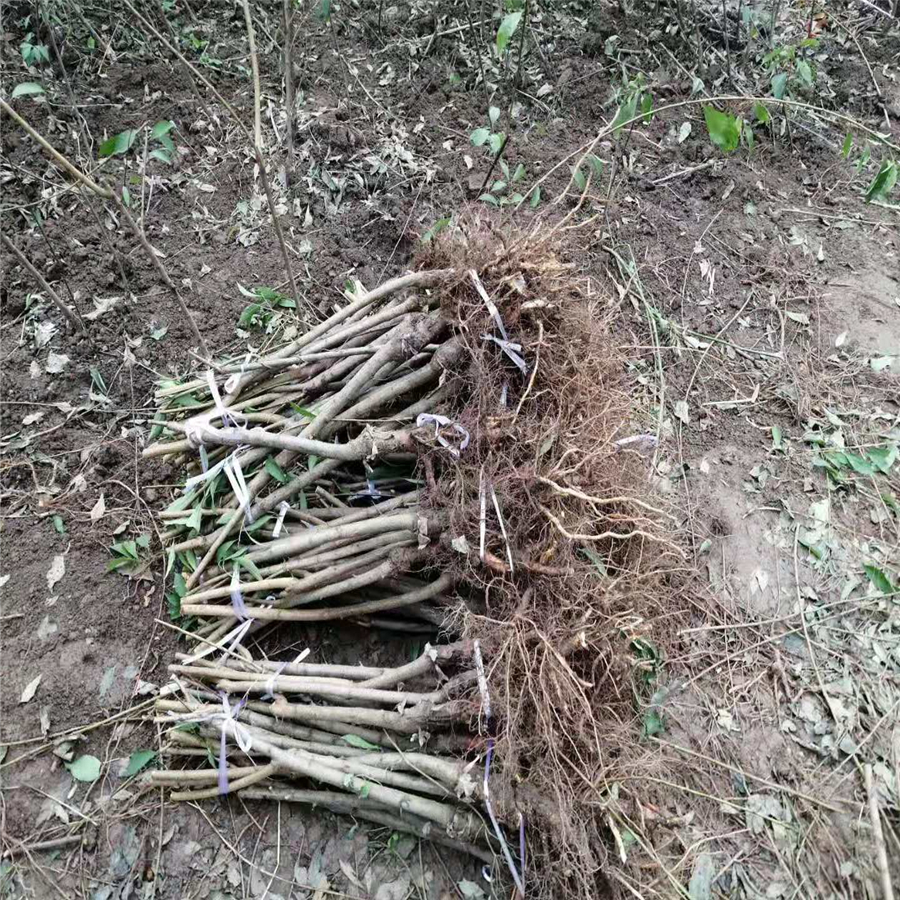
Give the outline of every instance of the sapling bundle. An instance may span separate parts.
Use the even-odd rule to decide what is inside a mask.
[[[168,434],[144,455],[175,455],[191,468],[183,493],[162,516],[175,581],[171,608],[188,619],[196,646],[172,670],[186,691],[162,711],[196,718],[197,733],[171,732],[170,757],[206,757],[218,743],[235,744],[226,773],[189,775],[197,791],[287,798],[361,815],[395,816],[400,798],[359,787],[371,765],[378,791],[408,791],[444,810],[431,818],[417,800],[414,828],[501,855],[517,891],[524,893],[523,857],[538,895],[586,898],[601,894],[611,844],[608,782],[642,755],[635,709],[655,702],[654,679],[668,636],[645,623],[671,620],[683,554],[667,533],[668,515],[648,493],[648,465],[661,423],[635,422],[620,378],[624,366],[606,330],[613,306],[563,258],[558,241],[566,220],[556,230],[497,236],[484,222],[437,235],[418,262],[426,268],[355,296],[324,322],[277,350],[212,364],[195,380],[160,388],[159,434]],[[485,651],[486,666],[461,664],[438,685],[390,679],[385,672],[339,669],[250,658],[248,636],[274,623],[339,620],[410,632],[441,632]],[[432,761],[412,770],[390,768],[416,753],[448,758],[449,768]],[[482,788],[460,799],[460,767]],[[503,836],[502,824],[521,834],[515,854]],[[439,782],[440,794],[429,793],[408,778]],[[370,742],[378,751],[344,740],[348,734]],[[476,720],[488,738],[471,743]],[[240,740],[261,727],[249,750]]]
[[[491,862],[498,846],[510,852],[502,832],[485,813],[484,742],[469,730],[477,722],[481,703],[471,641],[427,648],[417,660],[397,668],[306,663],[302,661],[277,662],[227,655],[216,663],[181,654],[180,663],[170,666],[179,692],[157,700],[158,721],[170,726],[164,749],[170,768],[153,772],[154,783],[170,789],[173,801],[203,800],[232,793],[250,799],[290,801],[322,807],[426,838]],[[198,769],[175,769],[172,765],[191,756],[214,765]]]
[[[441,431],[446,419],[434,413],[446,395],[445,377],[461,358],[464,346],[439,308],[439,294],[428,290],[454,278],[452,269],[409,274],[360,294],[326,320],[275,352],[211,365],[199,379],[160,387],[157,431],[174,437],[146,448],[144,456],[172,455],[187,460],[191,474],[180,497],[161,515],[174,581],[173,612],[202,620],[192,633],[209,646],[223,643],[241,623],[304,622],[344,619],[373,621],[389,628],[433,630],[437,603],[453,589],[453,578],[412,574],[427,563],[428,545],[442,532],[441,514],[426,515],[420,510],[416,464],[419,441],[437,439],[458,453]],[[452,428],[447,431],[458,446],[466,437]]]

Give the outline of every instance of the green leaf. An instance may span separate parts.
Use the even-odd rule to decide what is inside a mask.
[[[147,749],[135,751],[130,757],[129,762],[124,772],[124,777],[131,777],[135,775],[156,757],[156,751]]]
[[[864,201],[868,203],[876,199],[884,201],[896,185],[900,168],[894,160],[885,160],[866,192]]]
[[[190,515],[185,519],[183,524],[196,533],[199,533],[202,525],[202,509],[199,505],[193,509]]]
[[[170,136],[166,135],[162,135],[158,140],[169,153],[173,153],[175,150],[175,146],[174,142]]]
[[[627,123],[634,119],[637,108],[638,98],[637,93],[633,93],[619,108],[613,123],[612,129],[614,134],[618,132]]]
[[[541,196],[540,187],[536,186],[532,192],[531,197],[530,204],[531,208],[535,208],[540,204]]]
[[[273,515],[263,515],[257,519],[251,524],[245,527],[246,534],[253,534],[263,528],[273,520]]]
[[[159,139],[168,134],[175,126],[174,120],[164,120],[155,124],[151,130],[151,138]]]
[[[656,708],[651,708],[645,714],[643,718],[643,733],[645,737],[651,737],[664,731],[664,724],[661,716],[659,712]]]
[[[877,469],[884,474],[888,474],[898,457],[898,449],[897,445],[893,444],[888,446],[871,448],[867,451],[866,456]]]
[[[19,97],[39,94],[43,94],[45,92],[43,86],[37,83],[29,82],[24,82],[19,84],[13,89],[11,97],[15,99]]]
[[[489,119],[492,128],[496,126],[497,121],[498,121],[501,114],[501,110],[495,106],[491,106],[488,111]]]
[[[264,579],[262,574],[254,562],[244,555],[237,558],[236,561],[240,567],[245,569],[255,580],[260,581]]]
[[[526,170],[523,164],[521,162],[517,167],[512,176],[511,181],[514,183],[520,181],[526,174]]]
[[[874,474],[875,470],[874,466],[857,454],[848,452],[845,454],[847,462],[852,469],[859,474],[869,476]]]
[[[355,734],[348,734],[341,737],[343,741],[350,746],[359,749],[380,752],[382,748]]]
[[[65,534],[67,530],[64,521],[60,515],[53,515],[52,520],[53,526],[57,533],[61,534]]]
[[[139,560],[136,542],[132,540],[113,544],[111,549],[116,555],[128,557],[133,561]]]
[[[786,73],[780,73],[772,78],[771,84],[773,96],[779,100],[783,99],[787,84],[788,77]]]
[[[129,129],[121,133],[110,138],[101,145],[99,149],[99,154],[101,158],[106,158],[115,155],[126,154],[133,144],[137,134],[137,130]]]
[[[489,193],[485,193],[479,197],[479,201],[490,203],[488,204],[495,206],[499,205],[498,199]]]
[[[877,590],[884,594],[893,594],[894,588],[890,580],[883,570],[874,565],[864,564],[863,568],[869,580]]]
[[[172,621],[178,621],[181,617],[181,599],[175,592],[170,592],[166,594],[167,610]]]
[[[502,54],[506,49],[510,40],[517,29],[523,14],[521,10],[507,15],[502,20],[496,36],[496,46],[499,54]]]
[[[127,208],[131,208],[132,202],[131,194],[126,186],[122,186],[122,199],[123,203]]]
[[[581,169],[577,168],[572,170],[572,174],[574,182],[579,191],[583,191],[586,187],[587,183],[586,177]]]
[[[852,132],[848,132],[843,143],[841,153],[844,158],[847,158],[852,147],[853,141],[853,136]]]
[[[83,755],[70,763],[65,763],[65,766],[76,780],[82,782],[94,782],[99,778],[101,770],[101,764],[99,759],[91,755]]]
[[[171,162],[171,154],[165,150],[157,148],[149,152],[148,156],[151,158],[157,159],[167,164]]]
[[[802,83],[807,87],[812,87],[815,81],[815,74],[810,64],[805,60],[799,60],[796,65],[796,71]]]
[[[704,115],[710,139],[719,149],[726,153],[732,152],[739,146],[742,122],[735,117],[717,110],[711,106],[704,106]]]
[[[316,13],[319,18],[324,21],[328,21],[331,16],[331,0],[321,0],[321,3]]]
[[[291,403],[291,407],[297,414],[309,419],[314,419],[316,416],[316,414],[308,409],[300,406],[294,403]]]
[[[603,170],[603,162],[600,158],[593,154],[588,154],[587,159],[594,171],[595,181],[599,181],[602,176]]]
[[[471,133],[470,138],[472,144],[477,147],[484,145],[488,139],[491,133],[489,129],[484,127],[476,129]]]
[[[264,467],[271,477],[283,484],[287,483],[290,479],[289,475],[285,472],[273,457],[267,457],[264,464]]]
[[[754,117],[756,122],[763,125],[768,124],[771,120],[771,116],[767,108],[762,103],[757,103],[754,107]]]
[[[500,132],[498,133],[492,133],[488,139],[488,143],[491,150],[495,155],[499,153],[503,147],[505,142],[505,137],[504,133]]]
[[[771,430],[773,441],[772,450],[781,451],[784,449],[782,430],[779,426],[773,424]]]
[[[369,782],[363,781],[359,789],[359,796],[364,800],[368,798],[370,792],[371,786]]]
[[[446,217],[438,220],[421,236],[421,243],[426,244],[430,243],[451,221],[451,217]]]

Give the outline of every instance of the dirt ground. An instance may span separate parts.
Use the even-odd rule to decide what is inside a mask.
[[[534,4],[521,85],[472,38],[464,5],[335,3],[329,20],[307,4],[297,12],[295,155],[285,170],[280,7],[254,3],[263,90],[262,129],[278,204],[302,297],[323,311],[339,301],[348,278],[370,287],[411,268],[423,234],[440,218],[493,207],[482,199],[490,158],[469,136],[488,121],[482,66],[508,138],[503,157],[527,187],[543,176],[540,205],[492,210],[498,224],[554,223],[573,210],[568,164],[551,170],[613,120],[623,79],[642,74],[659,114],[596,145],[604,175],[571,222],[581,228],[572,260],[601,302],[618,306],[616,336],[634,386],[634,427],[658,440],[647,475],[678,511],[677,534],[695,579],[694,601],[652,704],[660,726],[651,752],[683,767],[680,784],[659,784],[649,769],[620,786],[634,830],[609,834],[622,867],[607,880],[618,896],[814,898],[882,897],[863,773],[870,766],[897,890],[900,883],[900,617],[893,592],[900,569],[900,465],[900,218],[896,204],[862,202],[885,151],[854,167],[866,137],[857,127],[849,160],[840,156],[847,124],[795,110],[786,126],[757,129],[756,146],[725,155],[710,143],[700,103],[703,93],[755,95],[770,76],[753,63],[759,48],[715,36],[697,87],[690,48],[672,31],[676,10]],[[190,325],[119,217],[77,189],[8,116],[2,116],[2,230],[87,322],[90,339],[75,336],[45,295],[6,252],[0,289],[2,531],[0,637],[1,896],[113,898],[478,897],[497,891],[474,864],[418,841],[302,808],[226,801],[188,807],[168,805],[144,780],[122,774],[133,751],[159,748],[159,730],[145,715],[180,642],[165,610],[165,563],[152,514],[167,505],[185,475],[174,465],[144,460],[157,381],[186,373],[197,363]],[[275,338],[237,325],[251,287],[285,288],[285,275],[250,147],[224,109],[201,85],[201,104],[183,67],[129,14],[88,6],[58,11],[52,25],[62,58],[26,68],[20,46],[30,32],[47,44],[46,26],[28,2],[2,6],[2,93],[8,103],[79,167],[127,184],[146,231],[217,357]],[[900,140],[900,36],[863,5],[824,6],[814,89],[798,96]],[[240,3],[164,4],[183,49],[250,124],[252,88]],[[298,635],[322,661],[411,657],[412,642],[354,629],[311,628]],[[144,157],[143,136],[130,152],[98,165],[99,148],[111,135],[174,120],[172,162]],[[106,573],[113,542],[148,536],[138,572]],[[777,41],[786,47],[806,38],[808,6],[782,8]],[[84,752],[100,758],[104,774],[90,785],[74,780],[64,761]],[[40,850],[35,844],[68,835],[80,821],[87,836],[79,846]],[[306,322],[281,309],[269,325],[273,335]],[[44,92],[9,99],[20,82],[40,82]],[[752,103],[733,104],[749,121]]]

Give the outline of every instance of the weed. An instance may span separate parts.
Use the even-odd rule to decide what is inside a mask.
[[[486,193],[482,194],[479,199],[494,206],[504,206],[521,202],[524,198],[520,192],[512,190],[514,185],[522,181],[526,176],[526,171],[524,165],[520,163],[512,173],[506,160],[500,159],[499,165],[504,178],[496,180]],[[537,193],[532,197],[532,206],[536,206],[541,194]],[[537,196],[537,201],[533,198]]]
[[[238,284],[239,291],[246,297],[251,298],[255,301],[246,307],[241,314],[238,323],[238,328],[255,328],[269,332],[278,315],[278,310],[282,308],[296,309],[296,302],[271,288],[263,286],[255,288],[251,291]]]
[[[36,44],[33,42],[34,38],[34,34],[29,32],[20,46],[20,51],[24,62],[26,66],[36,66],[50,62],[50,55],[48,46],[44,44]]]

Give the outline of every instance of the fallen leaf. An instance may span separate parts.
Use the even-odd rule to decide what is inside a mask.
[[[29,426],[38,422],[46,415],[45,411],[41,411],[27,415],[23,418],[22,423],[23,426]]]
[[[41,707],[39,718],[40,722],[40,727],[42,735],[46,736],[50,730],[50,705]]]
[[[90,521],[95,522],[102,518],[106,511],[104,495],[102,493],[90,512]]]
[[[97,757],[90,755],[82,755],[72,762],[64,764],[74,778],[79,781],[88,783],[96,781],[100,777],[101,765],[100,761]]]
[[[53,322],[47,321],[39,324],[35,331],[35,344],[39,349],[47,345],[57,331],[57,327]]]
[[[37,630],[37,636],[41,641],[45,641],[55,633],[58,631],[58,626],[56,623],[50,622],[49,614],[44,616]]]
[[[57,554],[53,559],[46,575],[48,590],[52,593],[56,584],[61,580],[65,573],[65,560],[63,554]]]
[[[94,298],[95,309],[89,313],[85,314],[83,318],[93,321],[99,318],[112,310],[123,297],[111,297],[107,298]]]
[[[700,853],[695,862],[688,887],[688,895],[691,900],[712,900],[712,885],[718,871],[718,867],[713,857],[708,853]]]
[[[40,674],[29,683],[22,692],[19,703],[22,704],[29,702],[34,696],[41,682],[42,674]]]
[[[846,341],[848,335],[848,331],[844,331],[836,337],[834,344],[835,347],[841,347]]]
[[[64,354],[58,354],[51,351],[45,364],[45,371],[50,374],[58,374],[64,371],[70,361],[68,356]]]
[[[347,861],[341,859],[339,862],[340,867],[345,876],[354,887],[361,889],[363,886],[353,869]]]
[[[132,777],[138,773],[156,757],[156,751],[147,749],[136,751],[131,755],[128,764],[123,773],[123,777]]]
[[[677,418],[681,420],[683,424],[688,425],[690,422],[689,407],[687,402],[683,400],[675,401],[674,408],[674,412]]]

